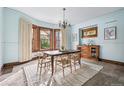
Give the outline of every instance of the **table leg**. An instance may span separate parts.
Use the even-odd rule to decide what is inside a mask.
[[[52,77],[54,73],[54,56],[51,56],[51,61],[52,73]]]

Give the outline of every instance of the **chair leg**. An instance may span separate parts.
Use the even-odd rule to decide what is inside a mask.
[[[70,62],[70,68],[72,74],[72,66]]]
[[[57,62],[55,60],[55,73],[57,70]]]
[[[44,67],[46,68],[46,62]]]
[[[47,69],[47,63],[43,64],[45,65],[44,68],[46,72]]]
[[[39,64],[38,62],[37,69],[37,74],[39,69]]]
[[[42,63],[40,69],[39,67],[40,71],[39,76],[39,82],[41,80],[41,76],[42,68]]]
[[[42,69],[42,65],[41,63],[40,72],[40,77],[41,75]]]
[[[74,67],[76,72],[76,63],[74,61]]]
[[[48,63],[48,71],[50,68],[50,63]]]
[[[63,69],[63,77],[65,77],[64,70],[64,66]]]
[[[78,63],[79,61],[80,69],[81,67],[81,63],[79,59]]]
[[[49,63],[47,63],[47,69],[49,69]]]
[[[50,70],[51,63],[49,63],[49,68]]]

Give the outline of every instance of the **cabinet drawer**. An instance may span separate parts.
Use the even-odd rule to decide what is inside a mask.
[[[83,50],[88,50],[90,48],[86,46],[84,46],[80,48]]]
[[[80,52],[84,53],[85,52],[89,52],[89,50],[83,50]]]
[[[80,54],[83,56],[89,56],[89,54]]]
[[[81,55],[81,57],[85,58],[89,58],[89,56],[87,55]]]

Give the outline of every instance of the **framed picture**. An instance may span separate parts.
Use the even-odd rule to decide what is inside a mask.
[[[107,40],[115,40],[116,38],[116,26],[112,27],[109,27],[104,29],[104,39]]]
[[[88,38],[97,37],[97,27],[93,27],[89,28],[83,29],[82,34],[82,38]]]

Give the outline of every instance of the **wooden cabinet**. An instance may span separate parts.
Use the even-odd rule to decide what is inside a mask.
[[[77,46],[79,47],[77,48],[81,50],[81,57],[84,58],[92,60],[94,60],[98,61],[99,59],[99,52],[100,46],[98,45],[85,45],[81,46]]]

